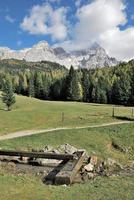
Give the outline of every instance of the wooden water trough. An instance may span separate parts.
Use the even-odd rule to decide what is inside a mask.
[[[37,152],[19,151],[15,151],[7,150],[9,151],[4,150],[0,150],[0,156],[11,156],[21,157],[19,158],[27,157],[30,159],[38,158],[49,159],[63,160],[62,165],[63,166],[59,169],[61,170],[57,170],[56,173],[51,173],[47,176],[47,180],[54,182],[52,183],[58,185],[65,184],[67,185],[72,184],[77,174],[81,168],[86,155],[84,151],[77,151],[75,155],[73,154],[60,154],[44,152]]]

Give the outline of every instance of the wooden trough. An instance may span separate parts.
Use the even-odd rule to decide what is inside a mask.
[[[23,158],[23,157],[34,158],[54,159],[59,160],[63,160],[62,165],[62,167],[57,172],[55,169],[56,173],[51,173],[47,176],[47,180],[54,182],[52,183],[58,185],[65,184],[67,185],[72,184],[77,174],[81,168],[83,164],[83,162],[85,158],[85,153],[84,151],[80,151],[76,152],[76,155],[72,154],[58,154],[54,153],[38,152],[17,151],[13,151],[9,150],[8,151],[4,150],[0,150],[0,156],[15,156]]]

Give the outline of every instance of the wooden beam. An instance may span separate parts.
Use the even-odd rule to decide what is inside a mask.
[[[15,151],[7,150],[9,151],[4,150],[0,150],[0,155],[3,156],[16,156],[23,157],[38,158],[44,158],[49,159],[64,160],[72,160],[74,157],[74,155],[70,154],[61,154],[51,153],[39,152],[35,152],[19,151]]]
[[[80,151],[78,152],[79,156],[78,154],[78,159],[70,160],[69,160],[56,176],[55,179],[55,184],[60,185],[64,184],[68,185],[72,183],[73,183],[74,179],[78,172],[81,168],[83,164],[84,158],[85,160],[86,153],[84,151]]]

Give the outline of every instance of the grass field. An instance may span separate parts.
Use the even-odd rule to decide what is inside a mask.
[[[115,200],[113,199],[122,200],[134,200],[134,194],[133,190],[134,186],[134,175],[128,176],[121,176],[105,178],[99,177],[94,180],[88,182],[83,184],[76,184],[72,186],[68,187],[60,186],[48,186],[44,185],[38,177],[29,176],[23,175],[13,175],[0,171],[0,197],[2,197],[2,200],[42,200],[76,200],[74,199],[83,200]],[[30,148],[40,149],[49,144],[55,146],[65,143],[69,143],[73,145],[78,148],[85,148],[88,152],[90,154],[94,153],[102,158],[106,158],[111,157],[117,160],[123,164],[127,163],[134,159],[134,124],[128,124],[126,125],[119,125],[102,128],[98,128],[90,129],[92,128],[78,130],[54,131],[55,132],[41,134],[4,141],[0,141],[0,147],[6,149],[32,149]],[[123,153],[111,147],[111,141],[113,140],[119,145],[128,149],[128,153]]]
[[[42,101],[21,96],[17,96],[17,102],[11,112],[4,111],[4,105],[0,102],[0,135],[20,130],[37,129],[53,128],[65,126],[66,127],[87,126],[118,121],[119,119],[111,117],[112,113],[112,105],[103,105],[82,103],[70,102],[58,102]],[[134,186],[134,175],[126,176],[118,176],[106,178],[107,177],[98,177],[83,184],[75,184],[69,187],[61,186],[47,186],[43,184],[39,177],[31,175],[19,174],[12,174],[1,169],[0,170],[0,200],[76,200],[134,200],[134,194],[133,190]],[[131,164],[134,159],[134,123],[129,124],[113,125],[108,127],[77,129],[56,131],[24,137],[22,137],[10,140],[0,141],[0,148],[7,149],[31,150],[32,149],[41,149],[47,145],[57,146],[64,143],[68,143],[80,149],[86,149],[89,154],[96,154],[101,159],[110,157],[115,159],[124,165],[127,164],[127,165]],[[128,107],[121,107],[119,106],[115,108],[115,115],[122,117],[131,117],[131,112],[132,108]],[[124,153],[112,147],[112,141],[113,141],[120,146],[127,149],[128,153]],[[61,118],[61,113],[64,112],[65,118],[63,124]]]
[[[65,130],[49,132],[47,133],[24,137],[13,139],[12,140],[0,141],[0,147],[6,149],[20,149],[25,150],[34,148],[35,149],[41,149],[47,145],[49,145],[56,146],[64,143],[68,143],[78,148],[82,149],[86,149],[90,154],[93,152],[99,156],[102,157],[112,157],[116,159],[119,159],[122,163],[123,161],[125,162],[130,159],[134,159],[134,123],[130,124],[120,125],[105,127],[97,128],[93,128],[74,130]],[[112,141],[113,141],[117,144],[128,149],[128,153],[125,154],[119,151],[114,150],[111,145]]]
[[[134,175],[126,177],[120,176],[122,177],[99,178],[101,177],[99,177],[94,180],[88,182],[90,183],[80,184],[76,184],[72,186],[68,187],[60,186],[49,186],[43,185],[43,184],[40,179],[34,177],[26,176],[18,176],[7,174],[2,174],[2,172],[0,172],[0,199],[3,200],[77,200],[129,200],[133,200],[134,198],[133,187],[134,189]]]
[[[14,106],[11,112],[4,111],[5,107],[0,101],[0,134],[6,134],[11,132],[23,130],[36,129],[53,128],[65,126],[66,127],[86,126],[92,125],[112,122],[120,120],[112,117],[112,107],[114,106],[108,105],[90,104],[86,103],[72,102],[63,102],[45,101],[37,100],[37,99],[20,96],[16,96],[17,102]],[[129,117],[131,117],[132,108],[128,107],[121,107],[119,106],[115,108],[115,115]],[[62,124],[62,112],[64,112],[64,121]]]

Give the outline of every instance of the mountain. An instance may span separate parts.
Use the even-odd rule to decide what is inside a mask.
[[[13,50],[9,48],[5,47],[0,47],[0,58],[1,60],[6,59],[12,59],[12,58],[20,60],[25,60],[30,62],[47,61],[58,63],[67,67],[68,69],[72,64],[76,69],[79,68],[92,68],[108,66],[113,66],[118,64],[119,62],[114,58],[109,57],[104,49],[96,43],[89,48],[87,49],[77,51],[67,52],[63,49],[64,48],[58,47],[54,48],[50,46],[49,45],[46,41],[40,41],[40,42],[36,44],[31,48],[27,48],[20,50]]]

